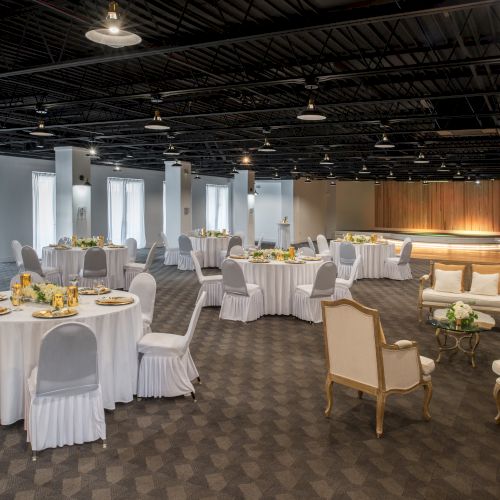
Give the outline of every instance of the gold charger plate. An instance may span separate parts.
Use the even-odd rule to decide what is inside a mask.
[[[244,260],[248,258],[245,256],[237,255],[233,255],[229,257],[232,259],[237,259]]]
[[[70,247],[62,245],[58,245],[52,248],[55,248],[53,249],[60,250],[69,250],[70,248]]]
[[[249,259],[250,264],[251,263],[255,263],[260,264],[269,263],[270,261],[266,259]]]
[[[89,288],[90,289],[85,288],[83,289],[79,289],[79,291],[78,291],[80,295],[100,295],[107,294],[111,292],[111,289],[107,288],[100,288],[98,293],[95,289]]]
[[[0,307],[0,315],[4,315],[8,314],[13,311],[9,308],[4,307]]]
[[[36,318],[48,319],[63,318],[74,316],[78,314],[78,312],[76,309],[68,308],[64,308],[57,311],[50,309],[36,311],[32,313],[32,316]]]
[[[309,261],[313,262],[315,261],[319,261],[323,260],[319,257],[314,257],[302,256],[304,257],[300,257],[300,259],[307,262]]]
[[[97,299],[96,298],[95,303],[99,305],[112,305],[110,306],[119,305],[125,305],[134,303],[134,299],[132,297],[116,296],[114,297],[109,297],[101,299]]]
[[[292,260],[288,259],[290,260],[285,260],[285,263],[296,265],[294,264],[304,264],[306,263],[302,260]]]
[[[125,245],[116,245],[112,244],[110,245],[106,245],[106,248],[113,249],[117,249],[126,248]]]

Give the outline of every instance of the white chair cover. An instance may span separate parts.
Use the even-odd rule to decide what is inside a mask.
[[[350,242],[341,242],[339,252],[339,257],[338,276],[343,279],[348,279],[351,273],[351,269],[356,259],[356,250],[354,244]]]
[[[143,354],[139,368],[138,397],[175,397],[191,393],[193,397],[195,392],[192,382],[195,378],[199,378],[199,374],[193,361],[190,352],[189,347],[194,334],[200,313],[206,298],[206,292],[203,292],[197,302],[191,318],[187,333],[183,336],[159,333],[151,333],[144,336],[138,344],[138,351]]]
[[[245,252],[244,251],[243,247],[239,245],[236,245],[232,247],[230,252],[230,256],[243,256]]]
[[[194,270],[194,264],[191,257],[192,243],[189,237],[185,235],[180,235],[178,240],[179,242],[179,247],[178,270]]]
[[[330,251],[327,239],[326,238],[323,234],[318,234],[317,238],[318,252],[319,253],[325,255],[329,255]]]
[[[164,264],[168,266],[173,265],[178,265],[179,253],[179,248],[172,248],[169,246],[166,234],[162,230],[161,235],[165,249],[164,258]]]
[[[245,283],[245,279],[241,268],[238,263],[227,258],[222,264],[223,286],[224,293],[219,317],[222,319],[247,322],[256,320],[264,314],[264,299],[262,290],[258,285]]]
[[[397,280],[411,280],[412,276],[410,263],[412,248],[412,242],[410,238],[406,238],[404,239],[400,255],[396,257],[391,257],[387,258],[384,264],[384,276],[390,279]]]
[[[17,240],[12,240],[11,245],[11,246],[17,267],[19,272],[22,272],[24,268],[23,266],[23,262],[22,253],[21,254],[22,247],[21,243]]]
[[[109,286],[109,281],[108,277],[106,253],[102,248],[96,247],[87,249],[84,258],[83,267],[79,273],[80,279],[80,284],[85,287],[93,287],[98,282],[106,286]]]
[[[230,238],[225,256],[226,257],[230,257],[232,248],[237,246],[242,247],[243,245],[242,238],[239,236],[235,235]]]
[[[28,272],[31,276],[31,282],[34,283],[44,283],[44,279],[39,274],[32,271]],[[21,276],[22,275],[18,274],[11,278],[10,283],[10,289],[16,283],[20,283],[21,281]]]
[[[36,251],[30,246],[22,246],[21,252],[23,263],[23,267],[25,271],[32,271],[43,277],[47,281],[59,285],[61,284],[61,276],[59,270],[56,268],[46,267],[42,267],[38,258]]]
[[[157,246],[157,242],[154,242],[149,251],[146,260],[144,264],[140,263],[136,263],[132,262],[127,264],[124,269],[125,276],[125,284],[124,289],[128,290],[133,279],[137,274],[142,273],[147,273],[150,269],[154,261]]]
[[[259,239],[257,243],[257,247],[255,248],[260,249],[262,248],[263,236],[262,234],[259,238]]]
[[[137,240],[134,238],[127,238],[125,243],[127,248],[127,262],[134,262],[136,261],[137,251]]]
[[[316,250],[313,241],[309,235],[307,238],[308,245],[309,247],[312,251],[315,256],[316,254]]]
[[[28,433],[27,437],[34,451],[66,445],[80,444],[106,438],[106,428],[103,404],[97,369],[97,343],[95,335],[90,327],[82,323],[70,322],[53,327],[42,338],[38,366],[33,371],[28,381],[29,402],[26,406],[26,426]]]
[[[222,302],[223,291],[222,286],[222,275],[216,275],[204,276],[199,261],[196,251],[191,251],[191,255],[195,268],[198,280],[201,286],[199,291],[197,300],[199,300],[203,292],[206,292],[206,299],[204,302],[204,306],[220,306]]]
[[[298,250],[298,255],[301,256],[315,257],[316,255],[315,251],[313,249],[312,251],[310,247],[300,247]]]
[[[339,300],[344,298],[352,300],[352,295],[350,289],[356,279],[359,267],[360,267],[362,258],[359,254],[351,267],[349,278],[347,280],[340,278],[336,278],[336,283],[335,290],[333,296],[333,300]]]
[[[157,287],[155,278],[150,273],[139,273],[133,278],[128,291],[138,296],[140,301],[143,324],[143,330],[144,334],[151,333],[151,325],[153,320],[155,303],[156,291]]]

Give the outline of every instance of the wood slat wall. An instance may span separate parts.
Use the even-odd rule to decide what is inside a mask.
[[[479,185],[471,182],[430,183],[425,185],[419,182],[411,183],[388,181],[376,186],[375,193],[375,224],[378,229],[402,229],[444,231],[483,231],[500,233],[500,181],[482,181]]]

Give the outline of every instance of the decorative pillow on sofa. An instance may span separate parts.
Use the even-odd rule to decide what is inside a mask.
[[[472,281],[470,289],[470,293],[482,295],[487,295],[494,296],[498,294],[498,290],[499,274],[484,274],[476,272],[473,272]]]
[[[500,277],[500,265],[482,264],[473,264],[472,267],[472,271],[475,272],[482,274],[498,274]],[[499,296],[500,294],[500,278],[499,276],[498,291]]]
[[[432,264],[433,266],[432,287],[435,288],[436,274],[436,270],[447,271],[461,271],[461,292],[463,292],[465,288],[464,284],[464,280],[465,272],[466,265],[462,264],[447,264],[436,262]]]
[[[441,292],[455,293],[459,294],[463,291],[462,282],[463,271],[457,270],[453,270],[447,271],[439,269],[435,269],[434,290]]]

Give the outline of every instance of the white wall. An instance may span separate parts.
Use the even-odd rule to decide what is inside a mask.
[[[259,194],[255,198],[255,232],[257,240],[263,235],[263,241],[276,243],[277,234],[277,223],[282,219],[282,204],[281,181],[256,181],[256,190]]]
[[[91,175],[92,191],[91,195],[92,217],[92,235],[107,235],[107,177],[113,177],[143,179],[145,187],[145,221],[146,241],[148,247],[152,245],[154,241],[160,240],[160,234],[162,230],[162,224],[163,212],[162,208],[163,198],[163,190],[164,172],[150,170],[127,168],[122,168],[120,172],[113,172],[112,167],[96,165],[91,166]]]
[[[349,182],[337,182],[336,193],[336,227],[337,231],[355,230],[372,230],[375,226],[375,187],[374,183],[370,181],[356,182],[353,181]]]
[[[225,185],[229,185],[229,222],[230,226],[227,230],[232,230],[232,220],[231,216],[232,212],[232,198],[231,179],[220,177],[200,176],[200,179],[192,179],[191,187],[192,205],[192,227],[195,229],[206,228],[206,184]]]
[[[32,171],[55,172],[55,165],[54,161],[6,156],[0,156],[0,261],[9,262],[14,260],[11,249],[11,240],[16,239],[24,245],[33,243],[32,216]]]

